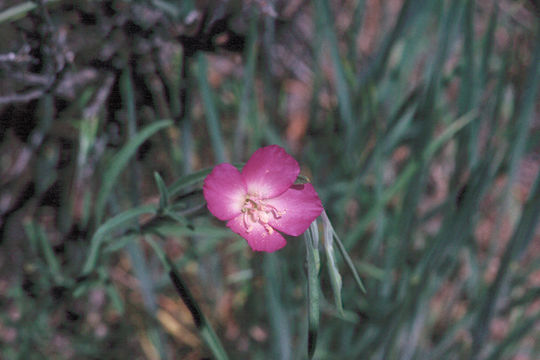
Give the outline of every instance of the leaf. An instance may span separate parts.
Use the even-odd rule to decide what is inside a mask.
[[[477,110],[472,110],[465,114],[456,120],[449,126],[445,129],[443,133],[441,134],[428,145],[424,151],[424,161],[429,161],[438,150],[448,141],[455,136],[458,132],[464,128],[472,121],[477,117]]]
[[[176,196],[184,189],[203,180],[212,170],[214,168],[207,168],[200,170],[181,177],[172,183],[168,188],[169,199]],[[243,163],[233,163],[232,165],[236,167],[237,169],[241,170],[244,165]]]
[[[209,135],[216,161],[220,163],[226,162],[225,148],[218,119],[219,119],[217,108],[207,79],[207,64],[205,56],[201,51],[198,56],[198,70],[197,77],[206,115],[206,119]]]
[[[352,260],[349,255],[340,239],[337,235],[335,231],[333,231],[334,237],[338,246],[338,249],[343,257],[346,263],[353,275],[355,281],[360,289],[363,293],[367,293],[367,292],[360,277]]]
[[[159,211],[163,210],[164,209],[168,206],[169,200],[169,196],[167,188],[162,178],[159,174],[158,172],[154,172],[154,178],[156,182],[160,195],[159,206]]]
[[[306,231],[304,235],[306,246],[307,276],[308,280],[307,283],[308,315],[308,358],[312,359],[315,352],[318,332],[319,328],[320,310],[319,274],[320,264],[319,252],[317,247],[318,239],[318,230],[312,225],[309,231]]]
[[[5,10],[0,13],[0,24],[5,22],[9,22],[14,21],[25,16],[28,12],[32,11],[38,7],[39,3],[32,1],[29,1],[13,6]],[[45,5],[49,3],[58,2],[58,0],[47,0],[43,2]]]
[[[212,170],[212,168],[206,168],[190,174],[183,176],[170,185],[168,189],[168,193],[171,198],[177,195],[185,188],[198,182],[203,180]]]
[[[273,335],[274,342],[271,346],[274,350],[273,357],[278,359],[289,360],[293,359],[292,352],[292,327],[295,325],[290,323],[287,305],[283,301],[286,283],[283,277],[284,270],[283,265],[283,260],[277,253],[268,253],[264,255],[263,264],[263,268],[266,286],[264,286],[265,300],[265,305],[269,322]]]
[[[132,221],[142,215],[150,213],[155,213],[156,211],[155,207],[151,205],[145,205],[136,207],[121,213],[108,220],[97,229],[92,238],[90,244],[90,252],[83,268],[83,276],[92,272],[96,264],[100,248],[107,235],[126,223]]]
[[[101,188],[98,194],[95,210],[95,214],[96,224],[100,224],[103,216],[106,204],[111,192],[117,181],[119,176],[128,163],[130,159],[136,152],[139,146],[154,134],[160,130],[173,124],[171,120],[161,120],[149,125],[138,133],[126,144],[122,148],[113,158],[103,174]]]
[[[35,244],[38,244],[41,251],[42,252],[49,269],[54,278],[57,283],[61,281],[62,277],[60,264],[54,253],[54,251],[44,230],[38,223],[32,221],[26,224],[25,224],[24,228],[28,236],[33,239]]]
[[[322,223],[324,238],[323,244],[326,256],[326,262],[334,298],[335,304],[340,315],[344,316],[343,310],[342,295],[341,297],[342,287],[342,278],[338,269],[333,245],[334,243],[334,231],[326,212],[323,211],[322,216]]]
[[[328,45],[330,48],[330,54],[332,61],[333,69],[335,76],[335,87],[337,92],[339,113],[347,134],[347,145],[351,145],[349,143],[354,135],[353,127],[355,122],[355,116],[352,105],[351,94],[347,81],[345,68],[339,52],[337,35],[331,23],[331,19],[332,17],[330,5],[327,0],[319,0],[315,2],[317,12],[322,19],[322,23],[324,27],[324,34],[327,39]]]
[[[147,238],[145,239],[151,246],[160,260],[163,266],[167,272],[176,290],[184,303],[192,315],[195,325],[214,356],[218,360],[227,360],[228,356],[214,330],[202,311],[198,303],[192,294],[187,285],[176,269],[175,265],[158,244],[153,239]]]

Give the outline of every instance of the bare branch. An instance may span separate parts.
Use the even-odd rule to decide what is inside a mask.
[[[39,98],[45,94],[46,89],[37,89],[31,90],[25,93],[17,94],[13,94],[0,97],[0,105],[22,103],[26,103],[35,99]]]

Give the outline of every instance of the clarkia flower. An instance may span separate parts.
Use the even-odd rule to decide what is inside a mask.
[[[253,250],[271,252],[276,251],[286,245],[286,241],[281,233],[297,236],[305,232],[310,225],[321,213],[323,209],[321,202],[315,190],[311,184],[294,185],[300,171],[299,166],[295,159],[282,148],[276,145],[271,145],[257,150],[246,163],[241,172],[231,164],[225,163],[215,166],[211,173],[204,180],[203,191],[209,211],[220,220],[227,221],[227,225],[230,229],[244,238]]]

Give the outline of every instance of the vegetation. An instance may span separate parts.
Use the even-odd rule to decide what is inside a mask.
[[[203,1],[141,0],[80,1],[38,0],[0,2],[0,358],[7,359],[362,359],[388,360],[453,359],[540,359],[540,122],[538,96],[540,69],[540,31],[538,1],[426,0]],[[288,246],[274,253],[253,252],[245,241],[208,213],[202,193],[202,182],[215,164],[229,162],[241,167],[255,150],[270,143],[280,145],[297,159],[302,169],[300,181],[313,183],[326,210],[301,238],[288,237]]]

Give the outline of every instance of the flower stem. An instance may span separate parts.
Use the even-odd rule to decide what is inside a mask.
[[[146,236],[146,240],[151,246],[162,263],[170,278],[176,290],[193,317],[194,322],[202,337],[217,360],[229,360],[228,356],[223,347],[218,337],[197,303],[187,285],[181,277],[173,263],[158,244],[154,240]]]

